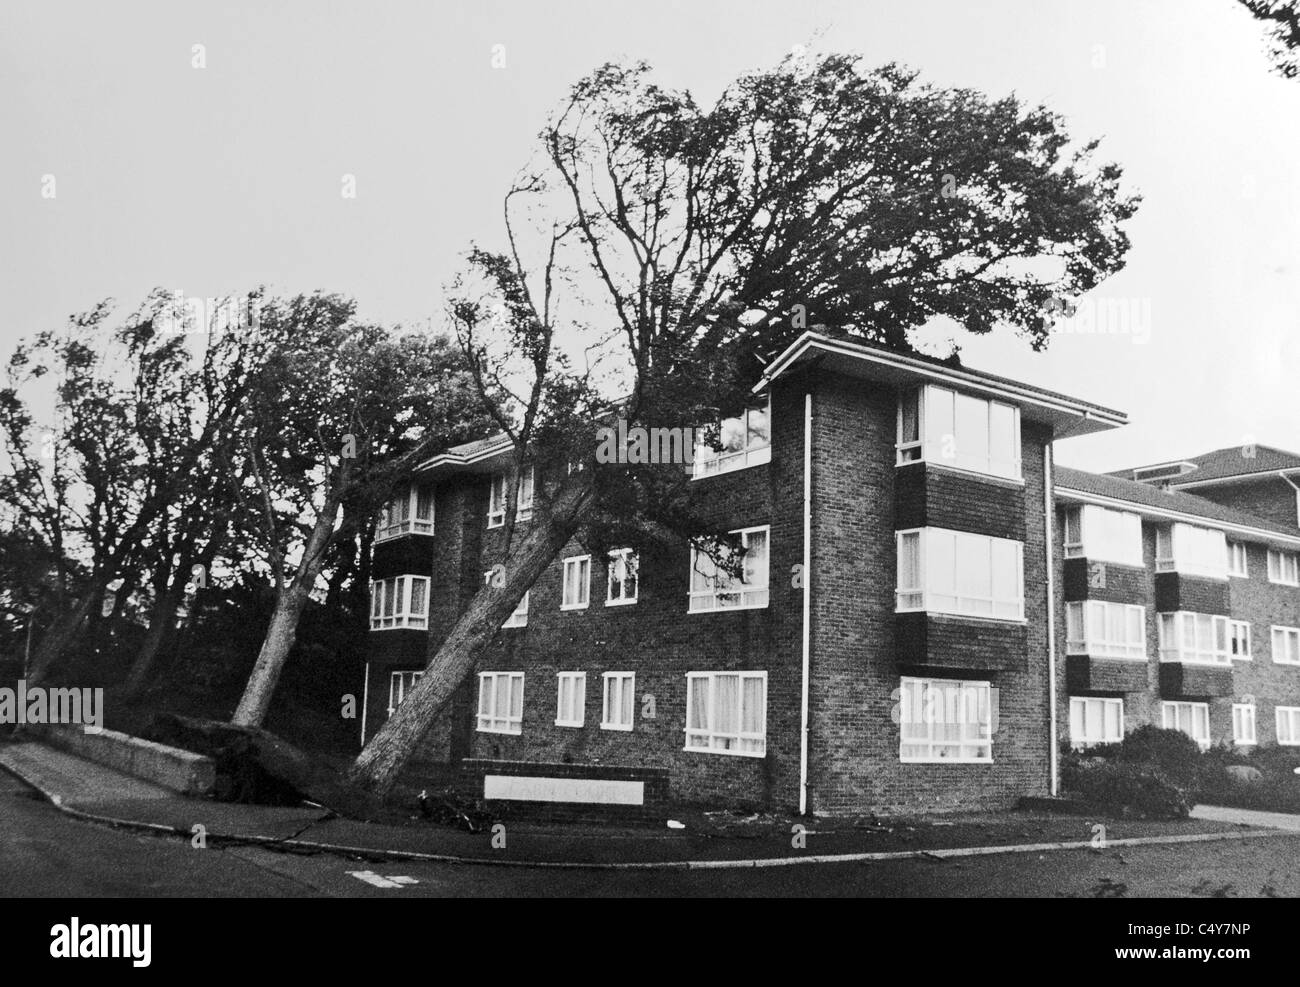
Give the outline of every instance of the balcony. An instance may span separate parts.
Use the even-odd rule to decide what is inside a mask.
[[[1148,688],[1148,663],[1143,661],[1098,657],[1085,654],[1067,655],[1066,676],[1067,687],[1070,692],[1113,692],[1120,693],[1143,692]]]
[[[1207,614],[1220,615],[1230,615],[1230,595],[1227,581],[1175,572],[1160,572],[1155,575],[1156,608],[1158,612],[1188,611]]]
[[[1167,699],[1225,697],[1233,694],[1233,676],[1231,666],[1226,666],[1170,662],[1161,662],[1159,673],[1160,695]]]
[[[937,527],[976,532],[996,537],[1022,541],[1025,537],[1025,491],[1023,485],[996,478],[989,478],[950,469],[927,462],[914,462],[898,468],[895,477],[895,522],[898,529]]]
[[[1021,623],[921,612],[900,613],[896,617],[895,661],[899,665],[984,672],[1022,670],[1028,666],[1027,627]]]

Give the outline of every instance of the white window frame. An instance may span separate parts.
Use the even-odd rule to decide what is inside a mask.
[[[972,618],[1024,623],[1023,543],[1015,540],[934,527],[908,529],[896,532],[896,613],[917,612],[942,613]],[[959,594],[957,585],[958,555],[961,545],[970,546],[976,541],[987,543],[990,563],[989,584],[992,595],[988,597]],[[928,563],[931,539],[951,539],[953,563],[951,592],[943,592],[931,585],[930,579],[937,576]],[[998,596],[996,590],[998,573],[995,562],[995,547],[1014,546],[1014,595]],[[918,585],[904,586],[905,553],[910,553],[915,543],[915,580]]]
[[[600,725],[601,730],[632,731],[635,723],[636,707],[635,672],[605,672],[602,676],[602,717]],[[617,693],[620,720],[609,720],[611,710],[611,693]],[[630,705],[630,717],[625,724],[621,719],[623,703],[629,694],[631,698]]]
[[[639,554],[632,548],[610,550],[608,554],[606,606],[622,606],[638,603],[640,582],[639,575]],[[617,579],[615,573],[621,564],[624,574],[621,579]],[[632,588],[631,594],[627,593],[629,582]],[[619,592],[615,596],[616,586]]]
[[[407,695],[423,675],[423,671],[409,671],[393,671],[390,675],[390,691],[388,707],[388,715],[391,716]]]
[[[1232,540],[1228,541],[1228,574],[1230,578],[1249,578],[1248,550],[1246,543]]]
[[[502,625],[502,629],[526,627],[528,622],[529,599],[531,590],[527,590],[515,609]],[[484,583],[490,585],[493,574],[492,570],[484,571]]]
[[[1209,704],[1204,702],[1170,701],[1161,701],[1161,723],[1164,728],[1181,730],[1197,742],[1202,749],[1207,749],[1212,743],[1210,729]],[[1195,729],[1198,720],[1204,723],[1205,733],[1203,738],[1198,736]]]
[[[1282,746],[1300,746],[1300,707],[1288,706],[1275,706],[1275,726],[1277,743]],[[1284,722],[1287,726],[1284,731]],[[1284,735],[1288,739],[1283,739]]]
[[[430,592],[430,577],[411,574],[401,574],[371,581],[370,631],[403,629],[427,630]],[[423,608],[419,611],[412,610],[410,606],[413,586],[417,583],[423,585]]]
[[[529,465],[521,474],[517,502],[516,521],[530,521],[533,516],[535,489],[535,466]]]
[[[1228,580],[1228,556],[1226,535],[1222,530],[1204,526],[1177,522],[1158,527],[1156,533],[1156,572],[1174,572],[1206,578]],[[1206,561],[1201,555],[1214,556],[1212,561]],[[1210,551],[1211,541],[1214,545]]]
[[[900,682],[899,727],[899,757],[901,763],[993,763],[993,692],[990,682],[931,678],[901,677]],[[976,723],[982,735],[973,739],[959,736],[955,739],[936,736],[935,725],[945,725],[922,710],[920,720],[912,716],[915,701],[922,703],[927,710],[932,709],[937,693],[940,704],[947,708],[950,690],[955,690],[957,726],[964,725],[973,697],[976,709]],[[917,722],[927,728],[924,736],[908,736],[907,728]],[[979,723],[981,698],[988,719],[983,724]],[[956,756],[937,754],[936,749],[956,749]],[[916,748],[928,748],[928,753],[919,752]],[[913,690],[920,690],[919,696],[912,696]]]
[[[1158,613],[1158,641],[1160,661],[1219,666],[1230,666],[1232,660],[1227,616],[1204,614],[1188,611]],[[1206,618],[1209,622],[1210,646],[1206,648],[1202,639]],[[1188,648],[1185,634],[1189,623],[1192,629],[1193,637],[1192,647]],[[1222,633],[1223,648],[1217,646]],[[1165,618],[1173,618],[1171,623]],[[1175,640],[1170,640],[1171,633]]]
[[[591,557],[589,554],[564,558],[562,564],[562,594],[560,610],[564,611],[588,609],[590,601]],[[576,579],[572,582],[577,592],[576,598],[570,599],[571,572],[576,572]]]
[[[479,692],[476,719],[477,732],[516,735],[522,734],[523,696],[525,677],[524,672],[502,672],[491,671],[479,673]],[[499,678],[508,678],[507,695],[508,709],[503,713],[497,709],[497,694],[496,683]],[[514,714],[516,682],[519,713]],[[486,712],[484,706],[485,696],[488,700]],[[491,685],[485,693],[485,686],[489,681]]]
[[[1136,567],[1144,567],[1141,516],[1135,513],[1115,510],[1094,505],[1074,505],[1066,509],[1066,518],[1064,551],[1067,558],[1081,557]]]
[[[767,671],[720,671],[716,672],[687,672],[687,697],[685,739],[684,751],[690,752],[747,757],[764,757],[766,749]],[[738,728],[734,731],[723,731],[715,728],[721,721],[718,706],[720,691],[717,687],[718,678],[737,678],[737,707],[734,718]],[[741,727],[745,721],[745,681],[761,681],[761,725],[758,731],[745,731]],[[701,688],[709,690],[704,708],[707,723],[703,726],[691,726],[691,719],[696,691]],[[742,749],[740,745],[749,745],[748,749]]]
[[[1242,620],[1228,619],[1228,652],[1233,661],[1248,661],[1253,660],[1253,635],[1251,622]],[[1237,647],[1239,641],[1244,643],[1244,650],[1238,652]]]
[[[487,525],[489,529],[504,526],[506,494],[505,493],[506,475],[503,471],[492,474],[489,480],[489,500],[487,518]]]
[[[1099,744],[1121,742],[1125,734],[1124,719],[1124,704],[1122,698],[1106,697],[1079,697],[1071,696],[1070,701],[1070,737],[1072,748],[1082,749]],[[1118,734],[1108,735],[1106,731],[1106,709],[1118,709]],[[1101,724],[1101,730],[1098,736],[1089,735],[1088,728],[1095,718]],[[1081,720],[1084,727],[1083,733],[1076,731],[1076,725]]]
[[[560,727],[581,728],[585,723],[585,707],[586,673],[581,671],[557,672],[557,708],[555,725]],[[568,710],[565,703],[565,686],[568,682],[570,690]],[[577,716],[567,715],[576,712]]]
[[[1232,720],[1233,740],[1234,744],[1244,746],[1257,744],[1257,711],[1254,703],[1233,703],[1232,708]]]
[[[1300,628],[1280,625],[1270,625],[1270,648],[1273,663],[1283,665],[1300,665]],[[1279,649],[1279,638],[1283,643]],[[1284,657],[1279,657],[1280,652]]]
[[[1143,661],[1147,661],[1146,616],[1145,606],[1094,600],[1066,602],[1067,654],[1085,654],[1093,657]],[[1127,634],[1130,617],[1138,617],[1139,641],[1129,641]],[[1094,616],[1099,612],[1101,616],[1105,636],[1094,640],[1093,629]],[[1118,640],[1110,633],[1114,630],[1113,617],[1119,615],[1120,627],[1124,632]]]
[[[743,431],[743,445],[737,450],[717,450],[701,437],[696,440],[691,479],[696,480],[767,463],[771,461],[771,441],[772,429],[771,400],[770,393],[765,396],[763,405],[746,408],[741,415],[721,420],[719,425],[720,437],[726,433],[729,423],[735,428]],[[759,412],[767,415],[768,439],[751,441],[750,415]],[[704,431],[699,429],[697,435]]]
[[[1300,586],[1300,557],[1297,553],[1269,548],[1267,561],[1268,582],[1275,584],[1289,586]]]
[[[989,476],[1023,484],[1020,409],[1012,404],[927,383],[912,391],[903,392],[898,403],[896,435],[896,465],[903,466],[919,462],[926,462],[983,476]],[[960,402],[969,412],[977,401],[984,406],[983,439],[984,452],[963,456],[958,447],[964,427],[959,428],[958,407]],[[1000,415],[1010,412],[1012,460],[994,457],[992,419],[996,407]],[[917,432],[913,438],[904,434],[904,405],[915,397]],[[931,428],[932,420],[951,406],[953,427],[951,433],[937,433]],[[943,455],[950,447],[953,455]]]
[[[435,532],[436,511],[433,485],[412,483],[386,503],[381,510],[377,521],[374,541],[375,545],[408,534],[432,536]],[[427,494],[427,516],[421,514],[421,494]]]
[[[700,556],[708,558],[710,566],[717,563],[693,541],[690,547],[690,564],[688,574],[688,613],[706,613],[766,608],[769,604],[769,589],[771,546],[770,524],[734,530],[729,534],[738,535],[747,555],[753,533],[764,532],[766,547],[761,573],[756,568],[754,572],[741,571],[738,581],[720,571],[710,574],[696,572]],[[712,588],[695,589],[696,575],[701,575],[705,582],[712,581]],[[730,598],[735,598],[735,603],[724,602]]]

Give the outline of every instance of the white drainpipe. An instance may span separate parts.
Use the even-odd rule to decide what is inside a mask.
[[[366,739],[366,715],[368,703],[368,690],[369,672],[370,662],[365,662],[365,674],[363,692],[363,701],[361,721],[361,744],[364,748]]]
[[[800,749],[800,776],[799,815],[806,815],[808,798],[809,684],[810,676],[810,584],[811,580],[810,557],[811,510],[812,489],[811,480],[812,458],[811,448],[812,430],[812,392],[805,393],[804,436],[803,493],[802,622],[801,744]]]
[[[1053,554],[1054,522],[1054,507],[1052,469],[1052,444],[1049,440],[1044,447],[1045,521],[1045,537],[1047,612],[1049,708],[1050,793],[1054,798],[1058,793],[1058,782],[1057,692],[1056,681],[1054,562]]]

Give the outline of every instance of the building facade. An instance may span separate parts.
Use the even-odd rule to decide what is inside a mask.
[[[1185,729],[1203,743],[1300,743],[1300,589],[1295,578],[1300,526],[1269,500],[1279,476],[1250,478],[1253,513],[1236,505],[1226,482],[1217,501],[1158,482],[1054,468],[1054,443],[1126,423],[1120,412],[999,377],[807,333],[768,366],[749,412],[723,424],[723,451],[701,448],[693,467],[692,499],[705,519],[736,535],[744,560],[733,568],[686,540],[675,546],[622,546],[596,557],[575,541],[563,551],[504,625],[408,770],[414,778],[464,777],[489,801],[642,807],[678,802],[835,814],[996,808],[1055,791],[1062,747],[1102,742],[1147,721]],[[432,458],[380,518],[376,532],[363,739],[390,716],[470,600],[502,561],[508,442],[487,439]],[[548,482],[540,465],[521,487],[518,524],[530,523],[533,484]]]

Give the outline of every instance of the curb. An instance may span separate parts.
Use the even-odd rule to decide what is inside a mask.
[[[389,861],[413,861],[467,865],[589,870],[655,870],[678,871],[758,868],[824,864],[862,863],[914,859],[944,860],[954,858],[1054,851],[1096,849],[1090,841],[1037,843],[943,849],[821,854],[793,857],[709,860],[614,862],[535,861],[465,856],[372,848],[249,834],[223,834],[207,832],[205,837],[216,845],[247,845],[285,848]],[[68,806],[57,793],[49,792],[10,765],[0,765],[4,769],[35,790],[58,810],[71,817],[104,826],[188,839],[193,833],[174,826],[100,815]],[[1170,845],[1278,837],[1299,836],[1295,831],[1274,829],[1251,829],[1229,832],[1107,839],[1104,849],[1129,846]]]

